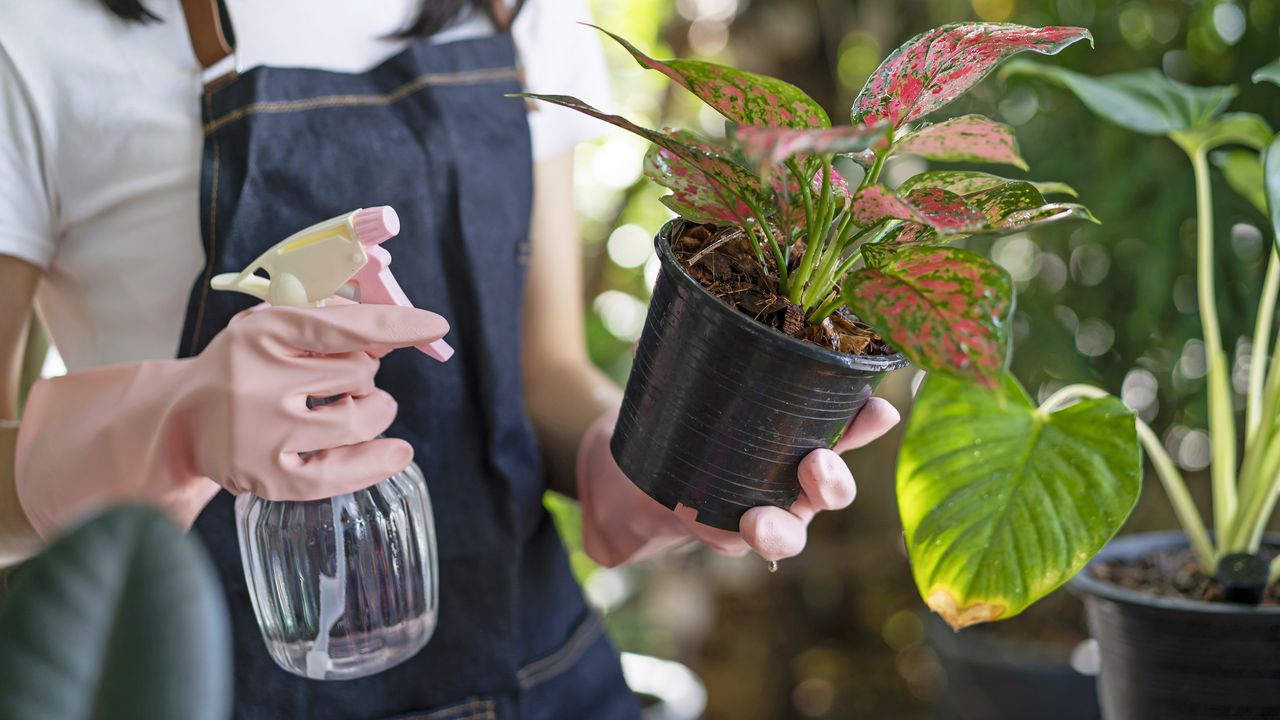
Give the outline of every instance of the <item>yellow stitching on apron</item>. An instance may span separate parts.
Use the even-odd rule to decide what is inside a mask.
[[[210,288],[210,283],[217,250],[217,239],[216,214],[220,168],[220,143],[218,137],[213,137],[213,155],[211,187],[209,209],[209,246],[207,252],[206,263],[200,285],[200,294],[191,342],[188,352],[189,356],[195,353],[203,320],[204,310]],[[210,101],[206,94],[205,99],[207,106]]]
[[[517,676],[523,689],[529,689],[556,676],[577,662],[590,646],[602,633],[603,627],[599,616],[592,612],[574,631],[570,638],[562,647],[551,654],[527,665],[518,671]]]
[[[321,97],[304,100],[255,102],[234,110],[205,124],[204,133],[209,134],[230,123],[252,114],[269,114],[339,107],[389,105],[429,86],[452,86],[491,81],[518,79],[518,71],[514,66],[448,73],[431,73],[425,74],[383,95],[356,94]]]
[[[419,715],[398,716],[396,720],[495,720],[495,706],[492,700],[472,699],[461,704]]]

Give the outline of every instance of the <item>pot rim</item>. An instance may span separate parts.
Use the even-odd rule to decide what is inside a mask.
[[[670,247],[673,231],[678,222],[689,222],[677,217],[669,220],[660,228],[655,238],[655,248],[662,267],[675,271],[672,275],[685,286],[693,289],[712,300],[716,312],[732,316],[753,335],[760,339],[784,345],[792,351],[817,361],[860,371],[885,373],[907,366],[910,362],[899,352],[887,356],[851,355],[800,340],[771,327],[755,321],[714,297],[685,271],[675,257]]]
[[[1141,533],[1113,538],[1081,571],[1068,582],[1068,586],[1077,593],[1094,596],[1121,603],[1197,613],[1241,615],[1280,615],[1280,606],[1250,606],[1231,603],[1211,602],[1168,597],[1127,589],[1096,578],[1088,570],[1099,561],[1145,555],[1151,550],[1169,547],[1186,547],[1190,544],[1181,530],[1170,530]],[[1280,540],[1278,536],[1268,535],[1268,540]]]

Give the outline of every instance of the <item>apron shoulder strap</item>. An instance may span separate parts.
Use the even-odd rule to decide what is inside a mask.
[[[203,70],[206,88],[211,87],[234,75],[235,71],[233,47],[223,29],[221,3],[217,0],[182,0],[182,5],[192,49]]]

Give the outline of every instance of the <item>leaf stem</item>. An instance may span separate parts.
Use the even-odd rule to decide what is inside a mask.
[[[886,161],[891,151],[892,147],[879,151],[875,152],[875,159],[860,184],[858,190],[864,189],[877,182]]]
[[[1207,575],[1213,575],[1216,571],[1214,547],[1203,521],[1189,492],[1183,478],[1156,435],[1144,421],[1135,415],[1134,419],[1138,437],[1159,478],[1201,568]],[[1083,384],[1074,384],[1065,387],[1052,394],[1040,406],[1040,412],[1049,413],[1082,398],[1096,399],[1109,396],[1107,392],[1097,387]]]
[[[1271,330],[1280,284],[1280,256],[1273,245],[1269,256],[1257,318],[1255,324],[1250,364],[1247,399],[1246,456],[1251,452],[1258,429],[1263,417],[1263,389],[1266,376],[1265,365],[1267,360]]]
[[[844,211],[831,239],[827,244],[818,263],[816,274],[811,277],[808,286],[802,296],[801,305],[807,309],[811,307],[828,294],[831,288],[826,275],[837,260],[849,239],[849,233],[852,226],[852,213]]]
[[[850,234],[846,229],[846,236],[837,240],[834,244],[819,270],[817,281],[811,284],[813,289],[810,304],[816,303],[827,295],[849,269],[855,259],[861,255],[860,246],[853,254],[841,261],[841,257],[844,251],[872,232],[884,227],[883,223],[878,223],[874,225],[864,227]],[[850,224],[849,228],[856,227]]]
[[[823,156],[822,161],[823,182],[820,199],[814,217],[809,218],[810,225],[806,229],[806,247],[799,267],[789,289],[788,297],[793,303],[802,304],[803,294],[817,258],[821,254],[829,240],[830,225],[833,213],[831,170],[830,156]]]
[[[1207,154],[1202,147],[1191,153],[1196,186],[1197,216],[1197,280],[1199,307],[1206,357],[1210,439],[1212,451],[1211,482],[1215,529],[1221,538],[1230,534],[1230,522],[1237,509],[1238,499],[1236,480],[1236,452],[1235,429],[1226,359],[1222,346],[1221,334],[1217,312],[1214,282],[1214,260],[1212,192]]]

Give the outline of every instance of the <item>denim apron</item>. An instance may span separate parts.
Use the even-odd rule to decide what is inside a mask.
[[[397,398],[400,413],[387,433],[411,442],[432,496],[439,544],[440,618],[434,637],[420,655],[379,675],[351,681],[317,682],[285,673],[269,658],[256,624],[241,566],[231,495],[221,492],[194,525],[215,560],[230,605],[235,651],[235,714],[244,719],[321,718],[507,718],[638,718],[639,705],[622,680],[618,658],[602,631],[599,618],[587,608],[541,499],[545,485],[534,435],[522,400],[520,325],[532,192],[531,146],[524,103],[503,96],[520,90],[512,37],[504,33],[444,44],[419,41],[365,74],[265,67],[225,76],[207,86],[202,100],[204,136],[200,221],[207,262],[191,293],[179,355],[195,355],[253,299],[241,294],[209,291],[211,276],[240,270],[278,240],[312,223],[360,207],[392,205],[403,221],[400,236],[386,242],[397,279],[415,306],[438,312],[449,320],[455,356],[443,365],[413,350],[396,350],[382,361],[376,384]],[[213,0],[183,1],[200,64],[211,67],[208,15],[220,41],[219,10]]]

